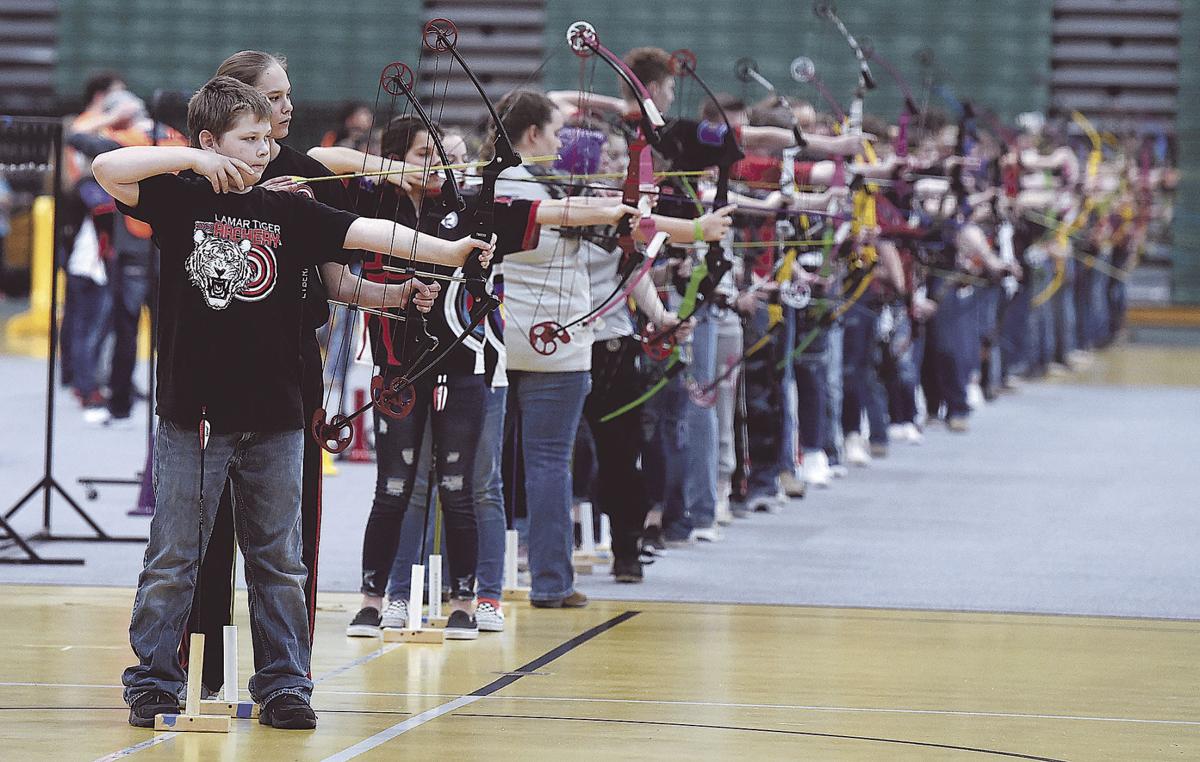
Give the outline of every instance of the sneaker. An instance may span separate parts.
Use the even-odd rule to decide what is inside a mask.
[[[498,600],[480,598],[475,613],[475,619],[479,630],[483,632],[504,632],[504,616]]]
[[[973,410],[978,410],[982,408],[987,400],[981,386],[978,382],[970,382],[967,387],[967,404]]]
[[[445,638],[449,640],[474,640],[478,638],[479,630],[476,618],[466,611],[459,609],[454,609],[449,615],[445,629]]]
[[[128,721],[130,725],[137,727],[150,728],[154,726],[156,716],[160,714],[180,714],[180,708],[178,697],[163,690],[150,690],[135,697],[131,703]]]
[[[668,539],[664,538],[663,542],[667,548],[684,548],[689,547],[695,544],[696,537],[695,539],[694,531],[690,531],[685,537],[674,539]]]
[[[346,633],[347,637],[381,637],[381,616],[379,610],[374,607],[363,607],[355,616],[347,628]]]
[[[105,407],[88,406],[84,408],[82,415],[83,419],[86,424],[98,426],[106,425],[112,416]]]
[[[779,512],[780,508],[778,497],[777,495],[766,495],[764,494],[751,498],[747,504],[748,509],[756,513],[761,513],[774,514]]]
[[[542,608],[582,608],[587,606],[588,602],[587,596],[580,592],[576,591],[568,596],[562,598],[543,600],[531,599],[530,602],[533,607]]]
[[[380,621],[380,629],[403,629],[407,627],[408,619],[408,603],[405,599],[392,600],[382,614]]]
[[[289,693],[283,693],[274,697],[262,708],[259,718],[260,724],[280,729],[287,729],[308,730],[315,729],[317,725],[317,716],[306,699],[295,694]]]
[[[713,526],[697,529],[693,531],[693,536],[697,541],[710,543],[722,541],[724,537],[718,526],[714,524]]]
[[[643,534],[643,544],[646,546],[658,551],[665,550],[667,546],[663,538],[660,525],[650,525],[645,527]]]
[[[950,416],[947,420],[947,427],[951,432],[960,433],[965,433],[969,431],[969,427],[968,418],[965,416]]]
[[[826,488],[830,486],[833,475],[828,462],[828,457],[822,450],[805,453],[802,467],[801,478],[805,484],[817,487]]]
[[[912,445],[920,445],[923,441],[923,434],[914,422],[909,422],[901,425],[903,434],[900,441],[905,441]]]
[[[751,516],[751,512],[744,501],[738,500],[740,501],[731,501],[730,506],[731,515],[737,519],[744,519]]]
[[[788,497],[795,498],[804,498],[806,486],[802,479],[797,478],[795,472],[789,469],[782,472],[779,479],[781,488]]]
[[[882,459],[887,457],[888,451],[888,443],[871,442],[869,448],[871,457]]]
[[[134,426],[134,422],[130,414],[120,417],[110,414],[101,422],[106,428],[114,430],[131,430]]]
[[[839,464],[831,464],[829,467],[829,472],[832,477],[837,478],[846,478],[849,474],[849,470],[845,465]]]
[[[715,515],[715,520],[718,525],[724,526],[728,526],[733,523],[734,515],[730,507],[730,502],[728,497],[723,497],[717,500]]]
[[[846,464],[855,466],[864,467],[869,465],[871,461],[871,456],[867,448],[867,444],[861,434],[857,432],[850,432],[845,435],[845,442],[844,447]]]
[[[615,559],[612,566],[612,573],[616,582],[621,583],[642,583],[644,578],[643,566],[641,562],[635,559]]]

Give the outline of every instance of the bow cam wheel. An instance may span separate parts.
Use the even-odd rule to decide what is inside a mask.
[[[577,21],[569,26],[567,33],[568,45],[577,56],[588,57],[594,52],[594,47],[600,43],[594,26],[585,21]]]
[[[696,54],[688,49],[680,49],[671,53],[670,58],[670,66],[672,73],[676,76],[686,75],[695,70],[697,62]]]
[[[443,18],[437,18],[432,20],[425,26],[423,34],[423,41],[426,48],[436,52],[446,52],[457,44],[458,32],[456,27],[450,20]]]
[[[571,339],[563,326],[555,321],[545,321],[532,326],[529,332],[530,345],[539,355],[548,356],[555,353],[559,342],[568,343]]]
[[[401,420],[410,414],[415,404],[415,392],[410,382],[404,377],[393,378],[385,384],[381,377],[377,376],[371,381],[371,397],[377,409],[382,413],[392,419]]]
[[[338,414],[328,421],[325,420],[326,412],[324,408],[318,408],[314,413],[311,425],[311,432],[322,449],[334,454],[341,453],[351,444],[353,433],[351,424],[344,415]]]
[[[405,64],[401,62],[393,62],[384,68],[381,74],[380,83],[384,90],[391,95],[396,96],[411,90],[414,79],[413,71]]]

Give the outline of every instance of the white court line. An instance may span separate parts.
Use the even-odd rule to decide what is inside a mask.
[[[114,762],[134,754],[140,751],[165,742],[172,739],[178,734],[175,732],[168,732],[157,735],[150,739],[141,743],[126,748],[97,759],[95,762]]]
[[[321,762],[346,762],[391,740],[399,735],[435,719],[479,700],[482,696],[466,695],[453,700],[416,715],[336,754],[326,758]]]
[[[114,762],[171,739],[178,734],[174,732],[168,732],[156,736],[144,742],[127,747],[95,760],[95,762]],[[351,669],[371,661],[397,648],[400,644],[390,644],[364,656],[358,658],[321,676],[314,680],[314,685],[342,674]],[[20,686],[55,687],[54,684],[24,683],[0,683],[0,687],[13,686]],[[123,686],[92,685],[67,685],[63,684],[56,687],[93,688],[119,688]]]
[[[475,698],[489,700],[542,702],[636,704],[641,705],[680,706],[834,712],[931,715],[1096,722],[1190,726],[1200,726],[1200,721],[1069,715],[902,708],[856,707],[821,705],[801,705],[631,699],[537,696],[508,696],[490,695]],[[314,692],[324,695],[423,698],[455,698],[457,694],[351,691],[325,689]],[[74,688],[91,689],[120,689],[119,685],[48,683],[26,682],[0,682],[0,687]]]

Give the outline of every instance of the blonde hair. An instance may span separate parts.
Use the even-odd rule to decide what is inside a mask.
[[[269,54],[261,51],[249,50],[243,50],[229,56],[219,66],[215,76],[227,76],[249,85],[256,86],[259,79],[265,71],[273,65],[279,65],[286,73],[287,67],[286,58],[279,54]]]

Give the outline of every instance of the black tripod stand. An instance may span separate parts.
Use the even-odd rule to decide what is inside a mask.
[[[114,536],[105,532],[66,490],[53,474],[53,425],[55,402],[55,376],[59,341],[57,319],[58,283],[57,266],[52,264],[48,324],[49,346],[47,368],[43,475],[0,519],[0,540],[12,542],[25,555],[17,557],[0,557],[0,564],[84,564],[83,558],[47,558],[37,553],[29,543],[39,541],[147,542],[145,537]],[[0,165],[25,170],[45,171],[47,160],[53,162],[53,183],[56,212],[62,179],[62,125],[58,118],[0,116]],[[76,536],[55,534],[51,528],[51,506],[53,492],[58,493],[89,526],[95,534]],[[40,492],[43,499],[42,527],[37,532],[24,539],[9,523],[13,516]],[[58,256],[60,220],[52,222],[53,232],[52,259]]]

